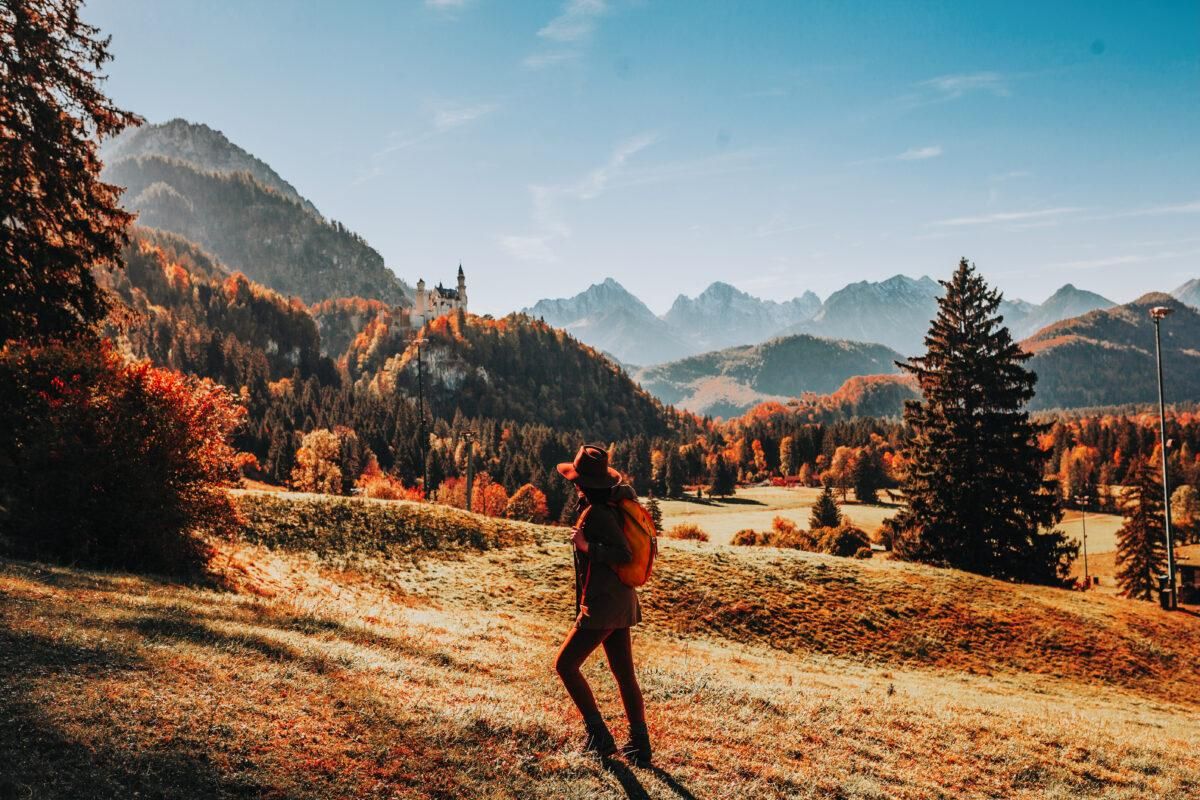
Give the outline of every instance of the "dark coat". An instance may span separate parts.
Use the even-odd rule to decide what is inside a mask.
[[[630,627],[639,623],[641,619],[640,605],[636,591],[622,582],[610,565],[628,562],[632,556],[622,530],[621,511],[607,504],[590,507],[580,516],[583,521],[581,531],[589,547],[588,554],[575,550],[576,593],[576,627],[591,629],[613,629]],[[622,484],[614,489],[614,498],[637,498],[631,486]]]

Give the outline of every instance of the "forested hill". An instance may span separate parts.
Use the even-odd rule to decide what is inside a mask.
[[[1039,409],[1101,406],[1154,402],[1157,396],[1154,329],[1148,310],[1155,306],[1167,306],[1175,312],[1161,324],[1165,391],[1168,402],[1200,401],[1200,354],[1195,347],[1200,338],[1200,312],[1166,294],[1152,292],[1127,305],[1096,311],[1052,325],[1024,341],[1025,348],[1035,354],[1028,364],[1038,375],[1035,397],[1031,405]]]
[[[231,274],[207,253],[180,236],[144,228],[135,228],[124,254],[126,270],[96,272],[101,285],[111,290],[124,308],[115,318],[110,332],[119,338],[133,355],[188,373],[210,377],[235,389],[297,374],[303,378],[317,374],[327,383],[339,380],[332,361],[321,356],[317,327],[306,307],[238,274]]]
[[[167,138],[150,125],[111,146],[103,177],[126,190],[121,203],[139,215],[139,224],[183,235],[257,282],[310,303],[338,297],[358,296],[401,305],[411,296],[407,286],[385,265],[382,256],[360,237],[336,222],[328,221],[267,166],[222,138],[214,139],[209,129],[179,121],[169,124],[176,135]],[[182,134],[192,130],[190,139]]]
[[[809,393],[835,392],[849,377],[897,372],[894,362],[902,355],[882,345],[826,339],[804,334],[777,338],[758,345],[729,348],[639,370],[634,377],[647,389],[661,400],[698,413],[716,416],[734,416],[764,401],[783,401]]]
[[[617,364],[562,331],[522,314],[512,314],[500,320],[458,313],[435,320],[423,329],[422,367],[424,371],[426,398],[435,416],[449,418],[457,414],[543,424],[558,430],[576,431],[591,439],[611,441],[639,434],[653,436],[666,434],[672,412],[634,383]],[[351,344],[348,360],[364,363],[361,353],[385,353],[388,347],[403,346],[382,358],[378,368],[364,371],[358,381],[385,396],[398,390],[411,397],[417,393],[417,368],[416,347],[397,339],[389,328],[379,324]],[[376,337],[383,337],[384,345],[377,344]]]
[[[155,155],[186,161],[205,171],[221,173],[247,172],[260,184],[294,200],[315,215],[321,215],[317,208],[269,165],[229,140],[223,133],[206,125],[177,118],[161,124],[147,124],[128,129],[102,146],[102,156],[106,163],[112,163],[125,157]]]

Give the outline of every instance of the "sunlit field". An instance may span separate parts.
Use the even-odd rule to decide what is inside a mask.
[[[706,498],[700,502],[693,500],[661,500],[664,529],[686,522],[694,523],[707,532],[714,543],[728,543],[736,531],[743,529],[770,530],[774,517],[782,516],[805,528],[809,527],[809,511],[820,493],[819,489],[804,487],[789,488],[770,486],[739,487],[736,494],[727,498]],[[1120,516],[1088,512],[1086,518],[1089,553],[1102,553],[1116,551],[1115,535],[1122,523]],[[873,534],[884,520],[896,514],[897,508],[894,504],[867,505],[855,503],[853,491],[847,493],[850,501],[840,507],[844,515],[869,534]],[[1081,541],[1082,524],[1079,511],[1067,511],[1059,528],[1076,541]],[[881,492],[881,499],[887,501],[887,495]]]
[[[653,582],[642,592],[647,621],[634,635],[658,765],[653,770],[601,764],[578,753],[578,721],[550,666],[571,615],[571,572],[561,529],[521,525],[399,503],[248,497],[248,540],[224,545],[216,562],[225,590],[10,561],[0,563],[0,705],[3,796],[50,798],[133,796],[248,797],[496,797],[1185,798],[1200,792],[1200,761],[1193,746],[1200,729],[1200,619],[1113,597],[1006,584],[954,571],[778,550],[668,541]],[[625,733],[612,682],[598,659],[588,669],[617,735]]]

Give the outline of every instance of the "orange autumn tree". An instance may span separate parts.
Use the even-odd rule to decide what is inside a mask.
[[[177,573],[199,569],[212,551],[205,536],[233,534],[240,520],[225,488],[234,484],[247,457],[234,449],[230,440],[246,412],[223,386],[142,363],[128,363],[109,342],[85,341],[31,345],[11,343],[0,349],[0,440],[5,441],[6,458],[0,458],[0,485],[5,486],[7,513],[0,523],[0,536],[18,555],[110,567]]]
[[[423,493],[419,487],[409,488],[404,486],[403,482],[382,470],[375,455],[370,454],[367,465],[355,484],[361,490],[364,496],[374,499],[419,501],[423,499]]]
[[[526,483],[519,488],[509,500],[505,512],[505,516],[510,519],[539,523],[545,523],[549,516],[546,495],[540,490],[531,484]]]

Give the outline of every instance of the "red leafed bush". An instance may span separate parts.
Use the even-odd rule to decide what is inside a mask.
[[[198,534],[229,535],[235,530],[240,518],[224,489],[237,479],[243,458],[229,443],[245,412],[224,387],[142,363],[128,363],[108,342],[81,342],[33,345],[11,342],[0,349],[0,505],[7,511],[0,519],[1,543],[19,555],[102,566],[180,574],[200,568],[211,550]]]

